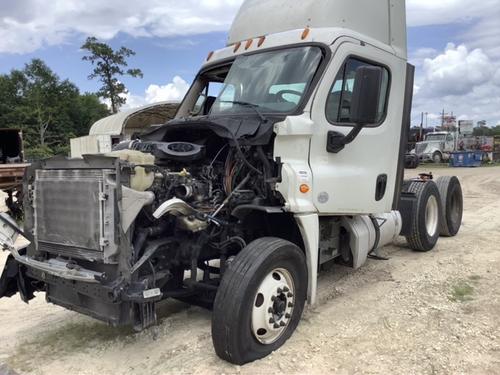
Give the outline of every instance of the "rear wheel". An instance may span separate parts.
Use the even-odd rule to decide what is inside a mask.
[[[460,182],[456,176],[441,176],[436,181],[437,186],[440,193],[442,208],[442,212],[440,226],[440,234],[443,236],[451,237],[456,235],[461,227],[463,212],[463,196]]]
[[[434,181],[412,181],[408,188],[408,192],[416,193],[417,201],[417,205],[412,222],[412,227],[410,233],[406,238],[409,245],[412,249],[419,251],[429,251],[434,247],[439,237],[440,231],[440,226],[442,207],[439,191]]]
[[[261,238],[251,243],[234,258],[224,275],[215,300],[212,322],[212,339],[217,356],[232,363],[241,365],[266,356],[280,347],[292,334],[300,321],[307,294],[307,272],[305,256],[297,246],[287,241],[276,238]]]

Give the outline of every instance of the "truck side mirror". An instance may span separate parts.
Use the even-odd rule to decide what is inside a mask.
[[[344,149],[345,145],[351,143],[358,135],[364,126],[368,124],[373,124],[377,122],[378,113],[381,94],[383,73],[383,68],[372,66],[361,66],[356,69],[355,79],[351,101],[350,114],[350,121],[356,125],[347,135],[334,131],[329,131],[327,138],[327,152],[332,153],[337,153]]]
[[[363,125],[376,123],[379,109],[379,104],[382,85],[383,70],[381,67],[371,66],[359,66],[356,71],[351,103],[351,121],[358,125]]]

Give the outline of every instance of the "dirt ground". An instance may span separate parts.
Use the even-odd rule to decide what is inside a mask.
[[[441,238],[436,249],[428,253],[417,253],[406,248],[403,239],[396,245],[384,248],[382,253],[389,257],[388,261],[369,260],[365,267],[357,271],[338,266],[320,276],[320,304],[307,310],[294,336],[281,349],[264,359],[241,367],[231,365],[218,359],[212,347],[210,331],[211,312],[176,302],[167,302],[161,308],[158,328],[136,334],[128,329],[114,329],[94,320],[46,303],[42,292],[27,306],[16,297],[0,300],[0,374],[11,369],[20,374],[97,374],[101,375],[189,373],[198,374],[216,373],[267,374],[313,373],[352,374],[469,374],[473,375],[500,374],[500,167],[473,169],[436,169],[434,174],[457,174],[462,178],[465,201],[464,225],[456,238]],[[0,257],[0,267],[4,263],[6,256],[4,252]]]

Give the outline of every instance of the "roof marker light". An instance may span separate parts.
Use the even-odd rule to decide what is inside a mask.
[[[236,53],[240,47],[241,46],[241,42],[237,42],[239,43],[236,43],[235,48],[234,46],[233,52]]]
[[[209,53],[206,60],[209,61],[212,57],[214,55],[214,51],[213,51],[209,52]]]
[[[310,28],[308,27],[306,27],[302,33],[301,38],[302,40],[306,39],[310,32]]]
[[[265,36],[261,36],[259,39],[257,46],[259,47],[262,46],[262,45],[264,42],[266,38]]]
[[[248,50],[251,46],[253,42],[253,39],[249,39],[249,41],[248,39],[245,46],[245,50]]]

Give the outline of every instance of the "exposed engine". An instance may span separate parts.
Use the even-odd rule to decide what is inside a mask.
[[[131,258],[132,272],[148,288],[159,287],[164,296],[170,293],[176,294],[186,286],[199,290],[215,290],[220,278],[210,278],[210,274],[222,274],[230,257],[236,254],[249,242],[261,235],[258,230],[269,223],[245,226],[245,221],[250,215],[236,211],[260,207],[282,207],[284,201],[274,187],[280,176],[280,165],[273,161],[271,151],[259,145],[242,145],[237,141],[219,137],[211,132],[201,133],[199,137],[187,136],[179,133],[171,135],[165,141],[146,141],[136,140],[116,145],[115,150],[132,150],[154,155],[155,159],[154,165],[138,166],[145,168],[146,174],[153,174],[155,178],[147,190],[154,193],[154,203],[145,206],[136,218],[132,235],[133,254]],[[184,270],[190,270],[190,278],[184,279]],[[201,269],[203,281],[198,280]],[[212,266],[211,261],[216,261],[217,267]]]
[[[258,135],[251,140],[244,134],[237,137],[222,126],[167,126],[152,137],[118,144],[110,155],[87,155],[82,159],[52,159],[30,166],[25,181],[26,228],[31,245],[16,260],[36,259],[37,267],[30,267],[26,275],[31,285],[24,293],[27,299],[32,298],[34,290],[47,289],[47,300],[88,314],[88,297],[97,303],[91,314],[114,324],[133,324],[140,330],[154,323],[154,302],[170,297],[181,298],[196,297],[196,303],[212,303],[221,278],[231,259],[253,240],[273,233],[294,240],[294,233],[288,221],[294,219],[281,210],[285,201],[275,187],[281,176],[279,160],[272,160],[272,142],[261,137],[271,133],[252,126],[239,127],[243,132]],[[65,286],[63,279],[72,280],[71,289]],[[282,215],[266,215],[270,209]],[[95,289],[87,289],[88,283],[94,284]]]
[[[120,144],[114,149],[118,150],[129,149],[152,154],[155,158],[155,165],[151,172],[155,174],[154,182],[149,190],[155,193],[156,200],[154,208],[158,208],[162,203],[173,198],[178,198],[185,202],[203,217],[207,221],[217,223],[221,220],[227,220],[230,213],[236,206],[244,204],[279,204],[280,200],[274,191],[273,186],[277,179],[278,166],[271,168],[271,159],[261,146],[249,146],[231,145],[226,141],[212,139],[210,145],[205,142],[194,143],[183,141],[168,142],[144,141],[136,140]]]

